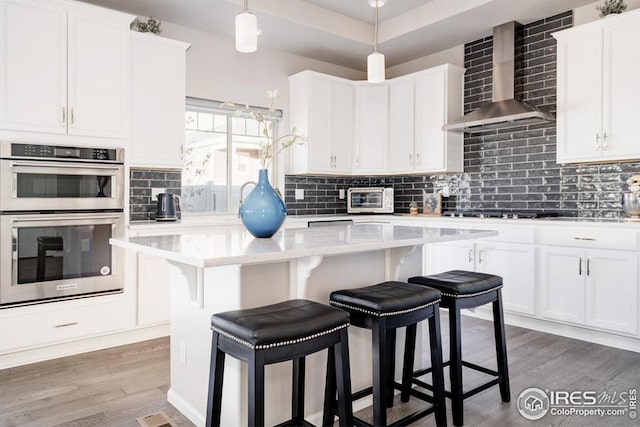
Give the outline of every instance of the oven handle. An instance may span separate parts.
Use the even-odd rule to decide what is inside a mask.
[[[73,214],[50,214],[28,215],[22,215],[14,216],[13,223],[36,222],[45,222],[71,220],[86,220],[109,219],[120,219],[123,214],[121,213],[85,213],[75,213]]]
[[[65,169],[86,170],[105,170],[118,171],[124,168],[122,165],[112,165],[88,164],[84,164],[80,168],[78,163],[46,162],[15,161],[11,161],[11,167],[22,167],[45,168]]]

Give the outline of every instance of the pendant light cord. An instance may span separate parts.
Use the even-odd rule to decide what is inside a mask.
[[[244,0],[244,13],[247,13],[248,11],[248,0]]]
[[[374,52],[377,52],[378,42],[378,11],[379,7],[377,2],[376,0],[375,15],[375,29],[374,48]],[[245,0],[247,1],[249,0]]]

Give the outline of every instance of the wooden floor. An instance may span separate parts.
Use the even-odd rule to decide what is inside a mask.
[[[193,425],[165,401],[169,378],[169,339],[165,338],[0,371],[0,427],[24,426],[38,427],[139,426],[135,418],[159,411],[165,411],[179,427]],[[521,391],[530,387],[554,390],[590,390],[622,393],[640,387],[640,354],[597,345],[514,327],[507,327],[512,399],[511,403],[502,403],[496,386],[465,401],[465,424],[471,426],[514,426],[521,425],[588,426],[623,426],[638,425],[626,417],[564,417],[547,415],[538,422],[528,421],[521,417],[516,408],[516,400]],[[463,317],[463,352],[465,360],[495,368],[491,323],[478,319]],[[465,369],[465,390],[484,378]],[[403,405],[397,404],[391,411],[391,418],[400,416],[411,408],[412,402]],[[430,415],[415,425],[436,425]],[[447,336],[445,315],[443,325],[443,336]],[[364,410],[360,415],[365,419],[370,411]],[[448,354],[446,338],[444,352]]]

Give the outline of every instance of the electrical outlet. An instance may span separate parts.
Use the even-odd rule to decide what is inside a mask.
[[[295,200],[304,200],[304,189],[295,189]]]
[[[343,189],[339,189],[339,198],[340,200],[344,200],[345,198],[345,190]]]
[[[187,366],[187,352],[186,343],[184,342],[180,342],[179,349],[179,358],[180,362],[183,366]]]
[[[152,200],[155,199],[157,199],[157,195],[161,193],[166,193],[168,189],[164,188],[151,188],[151,196]]]

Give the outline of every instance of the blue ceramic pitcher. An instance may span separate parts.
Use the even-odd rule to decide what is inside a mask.
[[[280,228],[284,222],[287,210],[283,201],[270,184],[268,178],[268,169],[260,169],[258,183],[241,204],[239,210],[241,220],[244,225],[253,236],[260,238],[268,238],[273,236]]]

